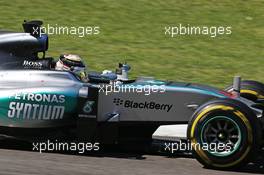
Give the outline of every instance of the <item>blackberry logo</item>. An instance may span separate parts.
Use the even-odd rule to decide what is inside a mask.
[[[169,112],[172,108],[173,105],[171,104],[160,104],[156,102],[141,102],[137,102],[130,100],[123,100],[119,98],[114,98],[113,103],[117,106],[122,106],[126,108],[143,109],[155,110],[159,110]]]
[[[113,103],[118,106],[121,105],[123,105],[123,100],[122,100],[119,98],[114,98]]]

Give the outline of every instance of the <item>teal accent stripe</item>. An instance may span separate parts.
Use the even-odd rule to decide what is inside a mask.
[[[168,90],[172,91],[175,90],[185,92],[189,92],[198,93],[202,94],[215,96],[221,98],[226,98],[226,96],[222,94],[212,91],[201,89],[189,87],[184,87],[170,86],[166,86],[166,91]]]

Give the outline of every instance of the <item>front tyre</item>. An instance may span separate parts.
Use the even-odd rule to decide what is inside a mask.
[[[257,102],[264,99],[264,84],[256,81],[249,80],[245,80],[241,82],[241,88],[240,92],[241,96],[245,98],[254,102]],[[233,92],[233,86],[232,85],[224,89],[228,92]]]
[[[229,169],[242,166],[249,162],[254,156],[259,149],[261,137],[260,126],[254,113],[245,105],[237,101],[228,99],[229,100],[218,100],[210,102],[200,107],[194,114],[188,125],[188,138],[190,142],[193,154],[199,162],[203,164],[205,167],[217,169]]]

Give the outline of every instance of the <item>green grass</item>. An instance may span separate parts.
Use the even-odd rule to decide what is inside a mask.
[[[233,0],[213,1],[203,0],[197,1],[163,0],[135,0],[131,1],[121,0],[98,0],[94,1],[72,0],[47,0],[43,1],[23,0],[4,1],[0,0],[0,28],[21,31],[21,24],[24,19],[41,19],[46,24],[68,26],[100,26],[100,34],[81,38],[76,36],[60,35],[51,35],[48,56],[58,57],[62,53],[75,53],[83,56],[90,70],[114,69],[119,61],[127,61],[132,67],[131,77],[144,75],[158,78],[178,81],[184,81],[208,84],[220,87],[224,87],[230,83],[234,75],[240,75],[246,79],[253,79],[264,82],[264,71],[262,63],[264,62],[264,1],[243,1]],[[232,34],[213,38],[206,36],[199,36],[191,35],[172,38],[164,35],[164,27],[170,25],[178,25],[179,23],[197,26],[232,26]]]

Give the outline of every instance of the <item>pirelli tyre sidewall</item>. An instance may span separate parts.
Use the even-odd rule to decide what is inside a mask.
[[[260,99],[264,99],[264,84],[256,81],[248,80],[246,80],[241,82],[241,96],[245,98],[255,102]],[[225,90],[229,92],[232,92],[233,89],[232,85],[228,87]]]
[[[192,152],[196,159],[206,167],[210,168],[219,169],[229,169],[239,167],[247,163],[254,158],[256,152],[258,152],[261,138],[261,131],[259,123],[254,113],[247,106],[240,102],[234,100],[228,99],[218,100],[212,101],[206,104],[201,106],[194,114],[191,119],[188,126],[188,138],[192,147]],[[228,128],[222,129],[226,136],[226,138],[231,138],[231,134],[235,146],[227,152],[223,151],[218,152],[207,148],[212,145],[213,141],[209,142],[210,138],[206,136],[208,133],[210,137],[210,127],[220,121],[221,125],[223,125],[219,128],[224,128],[225,121],[229,125]],[[229,137],[226,131],[231,129],[234,128]]]

